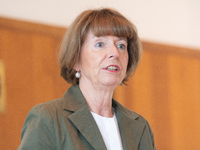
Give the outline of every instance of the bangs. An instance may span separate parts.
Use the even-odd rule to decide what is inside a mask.
[[[134,30],[134,25],[127,20],[127,19],[117,15],[116,14],[114,15],[107,12],[99,12],[92,17],[94,17],[90,23],[90,27],[89,27],[93,34],[98,37],[103,36],[110,35],[120,37],[124,37],[128,39],[130,39],[136,36],[135,29]]]

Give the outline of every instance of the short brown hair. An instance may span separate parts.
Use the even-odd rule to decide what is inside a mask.
[[[61,71],[61,75],[68,83],[73,84],[78,83],[78,79],[74,76],[76,71],[73,68],[75,64],[79,59],[81,51],[81,48],[86,38],[89,28],[94,35],[98,37],[100,36],[111,35],[119,37],[123,37],[127,38],[128,47],[127,48],[129,57],[128,62],[126,75],[122,82],[125,83],[135,71],[140,61],[142,52],[142,48],[141,43],[138,36],[137,31],[135,26],[121,14],[115,10],[107,8],[100,9],[88,10],[82,12],[74,21],[69,27],[63,39],[62,44],[59,55],[59,62]]]

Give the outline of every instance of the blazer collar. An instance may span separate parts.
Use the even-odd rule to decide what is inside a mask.
[[[100,132],[96,123],[92,115],[82,94],[78,85],[72,85],[67,91],[64,95],[63,98],[64,99],[63,104],[63,109],[74,112],[69,117],[68,115],[69,120],[73,123],[80,132],[82,134],[95,150],[99,150],[106,149],[106,147]],[[124,150],[135,149],[137,149],[144,129],[145,125],[136,120],[140,116],[138,115],[132,111],[126,108],[113,99],[112,103],[115,110],[122,141],[123,147]]]

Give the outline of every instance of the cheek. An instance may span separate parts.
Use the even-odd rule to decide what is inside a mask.
[[[128,65],[128,57],[126,57],[125,60],[125,64]]]
[[[124,72],[123,70],[124,74],[123,72],[124,76],[126,76],[128,63],[128,60],[129,58],[127,54],[124,58],[123,56],[123,64]]]
[[[92,59],[90,62],[92,64],[97,67],[100,67],[103,62],[105,59],[106,55],[102,53],[94,53],[91,55]]]
[[[83,52],[80,58],[80,69],[83,73],[84,72],[87,70],[88,67],[89,69],[91,64],[89,63],[90,61],[90,57],[86,56],[88,55],[84,53]]]
[[[100,56],[93,53],[85,53],[85,54],[81,56],[83,56],[81,60],[81,68],[85,70],[84,71],[95,73],[95,72],[97,71],[94,71],[98,69],[100,65],[101,59],[102,58],[98,57]]]
[[[123,58],[123,65],[127,67],[124,68],[127,68],[128,62],[128,60],[129,58],[127,53]]]

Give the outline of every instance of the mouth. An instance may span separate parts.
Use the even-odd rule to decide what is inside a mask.
[[[113,72],[118,72],[120,70],[119,66],[115,65],[110,65],[105,68],[103,69],[106,70]]]

